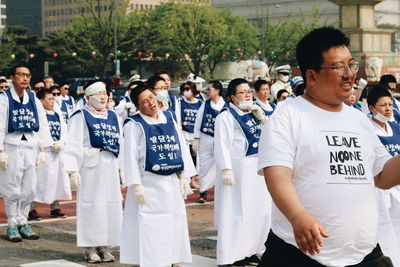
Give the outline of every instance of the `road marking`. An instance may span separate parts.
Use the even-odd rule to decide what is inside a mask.
[[[49,261],[37,262],[19,265],[19,266],[24,267],[85,267],[85,265],[78,264],[73,262],[62,259],[58,260],[53,260]]]

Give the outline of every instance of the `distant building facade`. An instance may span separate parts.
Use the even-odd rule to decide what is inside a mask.
[[[40,0],[7,0],[7,4],[6,11],[7,17],[6,21],[7,25],[21,25],[29,29],[31,34],[35,34],[40,36],[42,35],[41,16],[41,7]]]

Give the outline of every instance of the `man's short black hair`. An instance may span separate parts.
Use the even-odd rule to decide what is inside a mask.
[[[30,69],[25,65],[19,64],[14,66],[13,66],[10,71],[9,76],[14,76],[16,72],[16,69],[19,68],[25,68]]]
[[[0,83],[7,83],[7,80],[5,79],[0,79]]]
[[[168,72],[165,70],[159,70],[155,72],[154,75],[155,76],[159,76],[165,74],[169,76],[170,77],[171,77],[169,73],[170,72]]]
[[[207,83],[210,84],[211,84],[214,89],[218,89],[219,91],[219,96],[223,95],[222,94],[223,87],[220,81],[216,80],[211,80]]]
[[[152,89],[154,89],[155,84],[160,81],[165,81],[165,79],[157,75],[155,75],[148,78],[148,80],[146,82],[147,86]]]
[[[367,100],[368,106],[373,105],[371,106],[375,106],[380,97],[388,97],[392,98],[391,94],[384,86],[380,85],[373,87],[369,94],[368,93]]]
[[[385,74],[387,75],[383,75],[380,79],[379,84],[387,88],[389,87],[388,84],[389,83],[396,83],[397,85],[397,81],[396,79],[393,75],[389,74]]]
[[[152,90],[144,83],[140,83],[142,84],[138,84],[137,87],[133,88],[135,89],[131,91],[130,96],[131,100],[134,104],[135,106],[139,106],[138,99],[139,95],[143,92],[147,90]]]
[[[261,80],[258,80],[255,82],[254,87],[255,91],[257,91],[257,93],[260,89],[262,85],[266,84],[270,85],[270,83],[268,81],[260,79]]]
[[[130,86],[137,85],[135,86],[144,85],[144,82],[142,81],[134,81],[130,82],[127,88],[128,90],[132,87]]]
[[[349,47],[349,40],[342,31],[339,30],[332,27],[320,27],[322,28],[315,29],[303,37],[297,45],[296,50],[296,54],[297,62],[300,68],[303,77],[306,84],[306,72],[309,68],[319,72],[323,63],[323,53],[334,47],[344,46]]]
[[[36,93],[36,97],[39,99],[44,99],[47,94],[52,94],[52,90],[48,89],[43,89],[41,90]]]

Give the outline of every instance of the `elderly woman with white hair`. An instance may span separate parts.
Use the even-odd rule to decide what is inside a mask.
[[[65,170],[70,173],[71,186],[77,188],[77,247],[86,247],[85,260],[90,263],[109,262],[114,261],[114,256],[110,253],[109,246],[119,246],[122,221],[122,197],[120,189],[120,176],[124,172],[119,172],[119,168],[122,164],[121,156],[122,142],[121,124],[115,111],[106,109],[107,95],[104,83],[96,81],[85,86],[85,95],[89,102],[73,114],[69,120],[69,134],[65,149]]]

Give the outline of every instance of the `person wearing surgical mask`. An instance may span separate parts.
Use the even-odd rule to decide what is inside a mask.
[[[379,211],[378,240],[384,254],[392,259],[394,266],[400,266],[400,187],[397,185],[387,190],[377,189],[379,201]],[[385,88],[381,86],[378,86],[373,88],[367,98],[368,107],[372,114],[371,122],[376,133],[381,142],[389,153],[393,156],[400,154],[400,124],[390,120],[393,114],[393,105],[391,93]]]
[[[290,79],[291,69],[290,65],[282,65],[284,66],[280,66],[275,69],[277,78],[277,80],[271,87],[271,96],[272,100],[278,99],[277,98],[277,94],[280,90],[284,89],[288,91],[289,95],[293,92],[292,91],[290,84]]]
[[[58,84],[55,84],[49,88],[50,92],[53,94],[54,100],[54,110],[62,115],[63,118],[65,123],[67,123],[69,118],[72,114],[72,110],[68,107],[68,104],[64,101],[62,101],[62,94]]]
[[[197,153],[193,150],[194,132],[195,122],[197,115],[199,109],[203,101],[195,97],[197,93],[196,85],[192,82],[187,82],[180,85],[180,92],[182,97],[177,101],[176,110],[176,115],[178,126],[180,126],[187,143],[189,146],[193,161],[196,166],[197,159]],[[199,189],[200,188],[198,184],[193,177],[191,181],[191,187],[195,189]]]
[[[84,88],[88,103],[74,113],[69,120],[68,138],[65,145],[64,156],[65,169],[70,175],[71,187],[77,190],[77,247],[86,247],[85,260],[89,263],[111,262],[115,260],[114,256],[111,254],[110,247],[119,246],[122,221],[122,197],[120,189],[120,183],[125,184],[124,177],[122,155],[123,144],[122,125],[116,112],[106,108],[108,98],[105,85],[101,80],[87,83]]]
[[[124,95],[120,100],[117,106],[115,106],[115,110],[120,117],[121,121],[125,121],[128,117],[135,115],[137,112],[136,108],[131,100],[130,95],[132,90],[134,90],[138,85],[142,85],[144,84],[141,80],[136,80],[129,83],[128,88]]]
[[[217,247],[217,264],[238,266],[257,265],[260,257],[264,251],[264,243],[269,232],[271,217],[271,198],[266,188],[263,176],[257,175],[258,148],[262,125],[267,123],[267,119],[261,107],[253,102],[253,92],[247,80],[238,78],[231,81],[228,86],[227,97],[228,104],[216,118],[215,124],[214,147],[214,154],[217,167],[215,211],[216,209],[216,223],[218,228]]]
[[[151,76],[147,81],[146,83],[149,88],[154,92],[156,96],[158,101],[159,107],[162,111],[169,111],[174,115],[176,114],[175,113],[173,109],[169,106],[169,100],[168,87],[166,82],[165,79],[159,76]],[[176,119],[176,116],[174,116],[174,119]]]

